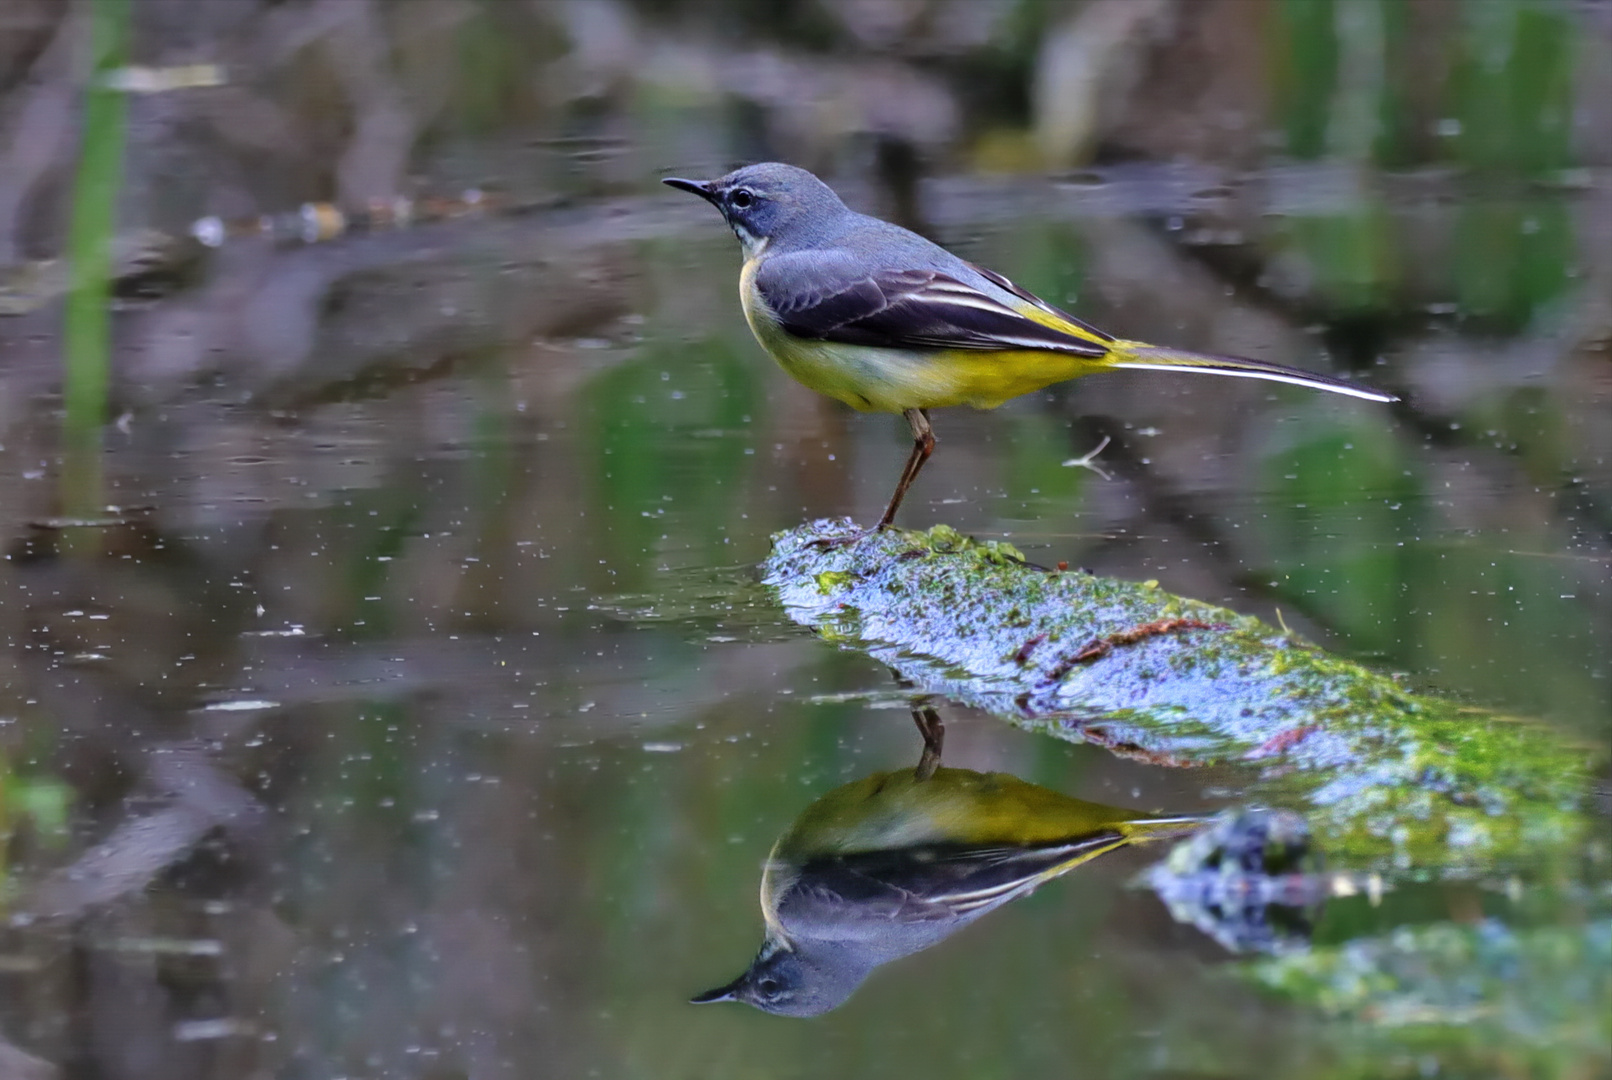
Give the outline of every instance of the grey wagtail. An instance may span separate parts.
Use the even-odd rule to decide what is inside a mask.
[[[744,313],[757,340],[788,374],[810,388],[863,410],[904,414],[915,443],[891,499],[874,530],[886,528],[935,445],[928,409],[965,404],[985,409],[1056,382],[1107,370],[1131,368],[1238,376],[1290,383],[1381,402],[1397,400],[1390,394],[1303,370],[1237,357],[1203,354],[1115,338],[1054,307],[1000,275],[965,261],[907,229],[852,211],[816,175],[788,164],[763,162],[706,182],[668,177],[662,182],[704,197],[722,213],[744,248],[740,292]]]
[[[880,965],[934,945],[980,917],[1095,858],[1130,843],[1184,835],[1204,823],[1199,818],[1165,818],[1079,800],[1006,774],[923,766],[872,775],[829,792],[810,805],[776,843],[764,867],[760,896],[765,924],[763,945],[747,970],[731,983],[693,998],[694,1003],[741,1001],[773,1014],[810,1017],[837,1007]]]

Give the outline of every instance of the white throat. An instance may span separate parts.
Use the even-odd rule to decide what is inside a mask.
[[[730,226],[741,243],[744,254],[747,259],[752,259],[761,255],[770,243],[770,237],[758,237],[739,222],[730,222]]]

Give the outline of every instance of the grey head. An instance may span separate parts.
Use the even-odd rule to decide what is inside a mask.
[[[787,945],[769,935],[760,952],[747,970],[731,983],[691,998],[692,1003],[699,1004],[727,1001],[743,1002],[774,1015],[805,1017],[820,1015],[842,1004],[866,978],[873,967],[852,950],[819,944],[804,950]]]
[[[720,211],[741,242],[748,257],[756,255],[769,246],[789,247],[831,236],[859,217],[848,210],[834,191],[806,169],[774,162],[747,166],[707,182],[668,177],[662,182],[703,197]]]

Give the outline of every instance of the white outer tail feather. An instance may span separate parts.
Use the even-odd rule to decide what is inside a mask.
[[[1111,364],[1112,368],[1179,372],[1248,378],[1292,384],[1377,402],[1393,402],[1399,400],[1396,396],[1367,387],[1316,378],[1308,378],[1301,374],[1288,374],[1279,370],[1269,370],[1215,366],[1209,365],[1175,364],[1140,360],[1136,361],[1116,361]]]

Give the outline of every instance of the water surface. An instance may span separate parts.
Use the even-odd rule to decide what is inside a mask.
[[[808,1022],[686,1000],[740,971],[760,941],[759,870],[774,840],[816,798],[846,782],[918,761],[907,695],[880,664],[793,625],[754,575],[774,532],[820,516],[877,517],[908,446],[899,418],[855,415],[787,381],[751,340],[736,302],[737,251],[718,219],[641,177],[556,203],[307,246],[232,240],[158,299],[127,298],[115,322],[119,383],[98,487],[62,456],[50,336],[23,317],[0,351],[0,833],[7,928],[0,930],[0,1040],[75,1077],[1060,1075],[1188,1077],[1459,1073],[1464,1058],[1419,1051],[1376,1024],[1260,990],[1228,953],[1131,883],[1157,848],[1110,853],[926,951],[879,969],[845,1007]],[[902,509],[902,522],[1012,541],[1033,561],[1141,581],[1266,618],[1425,689],[1535,720],[1600,759],[1612,734],[1612,390],[1605,325],[1607,178],[1590,169],[1577,185],[1482,185],[1447,175],[1297,165],[1251,171],[1134,164],[1058,178],[940,178],[913,188],[930,234],[1116,334],[1339,371],[1406,397],[1393,408],[1262,383],[1123,373],[1056,387],[988,413],[938,412],[939,450]],[[1006,772],[1072,797],[1161,814],[1204,813],[1239,802],[1253,768],[1174,769],[1050,740],[941,701],[948,766]],[[1606,914],[1605,850],[1590,844],[1570,881],[1431,880],[1331,902],[1313,932],[1316,949],[1436,924],[1574,930]],[[1599,1075],[1608,1059],[1572,1040],[1598,1028],[1571,987],[1551,1007],[1566,1050],[1532,1056],[1549,1037],[1514,1031],[1521,1075]],[[846,196],[869,208],[892,196],[852,174]],[[1505,1056],[1472,1036],[1473,1076]],[[1066,464],[1109,438],[1097,472]],[[567,145],[558,160],[584,172],[597,161]]]

